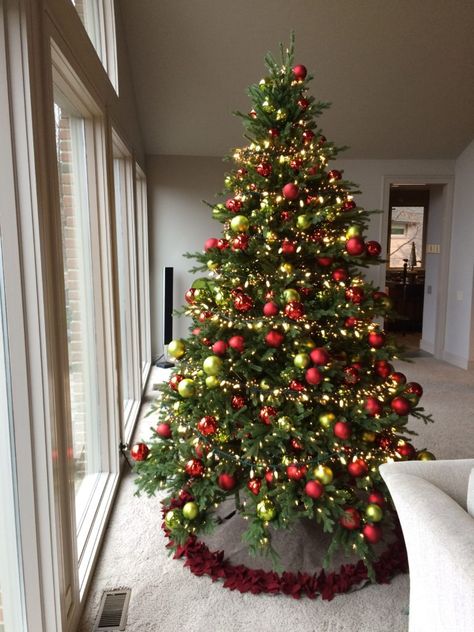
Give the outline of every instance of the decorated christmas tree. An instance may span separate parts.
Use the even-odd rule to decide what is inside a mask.
[[[207,275],[197,280],[185,295],[185,312],[193,321],[188,339],[171,341],[168,351],[178,361],[152,412],[160,417],[151,442],[135,444],[131,453],[136,462],[138,490],[153,494],[162,486],[169,491],[165,524],[174,545],[183,545],[189,538],[213,530],[219,505],[232,496],[237,509],[249,522],[243,537],[252,553],[273,553],[271,538],[274,529],[289,529],[301,518],[312,518],[332,537],[325,563],[339,547],[356,554],[369,566],[376,556],[374,545],[389,535],[395,514],[378,469],[386,460],[434,459],[428,451],[417,452],[409,438],[414,432],[407,428],[408,416],[429,421],[418,404],[423,389],[389,364],[399,352],[381,325],[391,314],[390,298],[364,279],[361,268],[382,263],[380,243],[363,239],[370,215],[357,204],[355,186],[330,164],[341,150],[323,136],[316,120],[328,104],[318,102],[307,92],[310,78],[304,65],[293,65],[293,45],[282,53],[280,64],[267,55],[268,76],[249,89],[253,109],[247,114],[238,113],[244,120],[248,145],[233,152],[234,169],[225,177],[226,202],[212,205],[213,218],[222,224],[221,235],[207,239],[203,252],[193,255]]]

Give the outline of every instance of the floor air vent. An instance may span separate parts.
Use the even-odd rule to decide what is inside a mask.
[[[131,590],[129,589],[117,589],[119,590],[105,591],[103,594],[96,622],[92,632],[113,632],[125,630],[126,623]]]

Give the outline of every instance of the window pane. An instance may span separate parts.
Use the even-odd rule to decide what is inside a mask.
[[[86,123],[60,96],[55,104],[56,135],[61,213],[62,241],[66,308],[71,418],[72,422],[72,443],[70,450],[73,461],[76,507],[76,528],[80,527],[89,501],[102,468],[100,454],[101,439],[100,434],[96,343],[93,263],[91,252],[91,234],[88,192],[86,141],[85,137]]]
[[[389,266],[402,268],[405,262],[404,259],[408,260],[408,264],[411,268],[416,267],[422,258],[423,236],[424,206],[394,206],[391,210],[391,222],[389,256]]]

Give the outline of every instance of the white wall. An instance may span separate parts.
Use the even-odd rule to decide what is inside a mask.
[[[453,222],[449,276],[446,332],[444,357],[448,361],[465,368],[472,368],[474,364],[474,326],[473,311],[474,295],[473,291],[474,245],[474,140],[458,158],[455,165],[455,182],[453,212]]]

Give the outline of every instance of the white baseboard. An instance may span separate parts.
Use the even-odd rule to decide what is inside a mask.
[[[430,342],[423,339],[421,339],[420,344],[420,348],[421,350],[434,355],[434,344]]]
[[[474,362],[467,359],[467,358],[456,355],[446,351],[444,351],[442,356],[443,360],[449,363],[459,367],[463,369],[470,369],[474,368]]]

